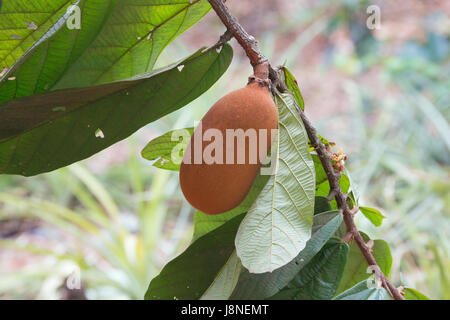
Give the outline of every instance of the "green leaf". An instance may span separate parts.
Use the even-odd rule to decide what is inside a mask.
[[[322,196],[315,196],[314,213],[315,214],[317,214],[328,211],[331,211],[331,207],[330,203],[326,197]]]
[[[353,241],[350,245],[349,257],[337,292],[340,293],[350,288],[359,282],[372,276],[372,272],[368,268],[369,266],[355,241]],[[392,258],[389,246],[384,240],[374,240],[372,251],[374,257],[381,270],[387,278],[389,276],[392,264]],[[369,241],[369,237],[365,234],[361,232],[361,234],[366,242]]]
[[[69,29],[65,22],[76,14],[66,13],[67,8],[75,1],[61,0],[36,0],[34,1],[7,1],[0,15],[0,41],[4,40],[7,46],[5,50],[0,51],[0,71],[4,67],[11,67],[3,79],[4,83],[0,87],[0,103],[16,98],[45,92],[56,89],[91,86],[129,78],[152,70],[157,58],[165,47],[178,36],[200,19],[211,9],[206,0],[164,0],[160,1],[150,0],[131,1],[125,0],[81,0],[77,2],[81,15],[80,29]],[[39,27],[34,31],[27,30],[25,21],[32,21]],[[11,38],[12,33],[19,33],[21,40]],[[15,81],[5,81],[10,77],[15,77]]]
[[[381,287],[369,288],[366,280],[363,280],[351,288],[340,294],[332,300],[392,300],[388,293],[385,289]]]
[[[219,227],[236,216],[245,212],[241,212],[236,210],[232,210],[221,214],[213,215],[209,215],[199,211],[196,211],[194,215],[194,228],[193,237],[192,241],[196,241],[197,239],[210,232],[211,232]]]
[[[347,258],[349,250],[349,246],[345,243],[341,243],[339,239],[331,239],[320,251],[295,277],[287,286],[271,299],[306,300],[330,300],[335,294],[341,278]]]
[[[341,214],[339,210],[332,210],[330,211],[326,211],[315,215],[314,218],[313,232],[314,232],[319,228],[324,225],[338,214]],[[333,236],[339,239],[341,239],[346,233],[346,227],[344,223],[342,223],[336,231],[334,235]]]
[[[228,299],[231,295],[237,283],[242,267],[242,265],[237,255],[235,250],[232,254],[226,263],[222,268],[208,288],[200,298],[200,300],[224,300]]]
[[[147,292],[144,298],[150,300],[174,300],[199,299],[204,294],[213,294],[209,290],[210,286],[216,281],[221,282],[221,277],[227,277],[222,268],[230,259],[234,251],[234,238],[238,227],[244,215],[240,215],[232,219],[223,225],[211,232],[203,236],[193,243],[180,255],[168,263],[163,269],[160,274],[151,281]]]
[[[275,172],[270,178],[260,195],[248,212],[239,229],[236,238],[236,247],[237,253],[243,265],[252,273],[259,273],[270,272],[288,263],[297,256],[311,236],[311,229],[313,222],[315,182],[315,176],[314,165],[308,149],[308,138],[303,124],[294,106],[292,98],[287,94],[276,96],[279,118],[279,129],[278,142],[275,146],[276,158]]]
[[[329,181],[326,178],[326,180],[321,183],[321,184],[317,186],[316,191],[316,196],[321,196],[326,197],[329,195],[330,189]],[[345,174],[341,174],[339,181],[339,184],[343,193],[345,193],[349,192],[350,188],[351,187],[349,178]],[[338,207],[335,199],[333,199],[330,203],[332,209],[334,210],[338,209]]]
[[[3,104],[0,109],[0,173],[17,174],[28,176],[50,171],[86,158],[122,139],[127,137],[141,127],[184,106],[207,90],[226,70],[232,60],[232,48],[226,44],[218,54],[215,49],[203,53],[199,51],[187,59],[160,70],[124,81],[80,89],[64,89],[30,97],[19,98]],[[181,65],[185,65],[181,72],[176,68]],[[98,136],[98,129],[102,131]]]
[[[430,300],[429,298],[415,289],[411,288],[406,288],[403,290],[404,294],[404,298],[407,300]]]
[[[348,190],[350,197],[353,202],[354,205],[358,205],[359,201],[360,195],[357,185],[352,178],[350,173],[345,166],[343,171],[347,178],[348,178],[349,184],[349,190]]]
[[[142,157],[148,160],[156,160],[153,164],[153,166],[163,169],[175,171],[179,171],[184,151],[188,144],[194,128],[186,128],[184,129],[179,129],[170,131],[150,141],[144,148],[141,153]]]
[[[326,215],[327,220],[322,218],[323,213],[314,216],[314,226],[315,231],[303,250],[291,262],[284,266],[271,272],[267,272],[262,274],[256,274],[250,273],[246,270],[242,271],[237,285],[230,299],[265,299],[274,295],[287,285],[300,271],[304,267],[308,264],[311,260],[322,248],[338,229],[341,225],[343,220],[342,214],[335,212],[331,215]]]
[[[255,180],[247,196],[239,206],[227,212],[216,215],[208,215],[198,211],[194,215],[194,229],[193,242],[205,234],[211,232],[219,227],[239,214],[246,213],[260,193],[266,183],[267,183],[269,176],[258,175]],[[237,255],[235,250],[232,255],[216,277],[214,281],[200,299],[228,299],[232,293],[237,283],[242,267],[240,260]]]
[[[316,189],[323,183],[327,181],[327,176],[321,162],[319,158],[316,154],[313,154],[311,155],[314,163],[316,180]]]
[[[299,107],[303,110],[304,110],[304,101],[300,90],[297,82],[295,78],[289,70],[285,67],[283,67],[284,74],[285,78],[285,82],[288,89],[293,93],[295,101],[296,101]]]
[[[339,179],[339,184],[343,193],[348,193],[350,189],[351,185],[350,184],[350,180],[346,174],[341,174],[340,181]]]
[[[47,32],[52,30],[52,26],[65,14],[68,7],[75,1],[59,0],[50,0],[18,1],[3,1],[0,10],[0,41],[2,45],[0,49],[0,71],[5,67],[11,67],[16,60],[32,47],[36,40],[40,38]]]
[[[246,213],[254,202],[267,182],[270,176],[257,175],[253,184],[249,192],[243,202],[235,208],[227,212],[220,214],[214,215],[210,215],[197,211],[194,215],[194,230],[193,241],[194,241],[203,235],[215,229],[232,218],[242,213]]]
[[[376,226],[381,226],[382,222],[385,217],[376,209],[367,207],[359,207],[360,210],[363,215]]]

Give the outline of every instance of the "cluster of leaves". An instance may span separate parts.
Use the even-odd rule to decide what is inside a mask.
[[[0,145],[0,173],[30,176],[56,169],[88,157],[130,135],[143,126],[184,106],[210,88],[226,70],[232,59],[232,48],[225,43],[219,50],[203,48],[183,60],[158,70],[152,70],[158,56],[173,39],[204,16],[211,8],[206,0],[153,1],[141,0],[138,5],[124,0],[96,1],[39,0],[35,1],[5,1],[0,9],[0,39],[3,45],[0,51]],[[294,95],[279,93],[274,98],[278,108],[280,133],[272,151],[276,156],[276,171],[274,175],[258,177],[244,202],[232,211],[216,216],[208,216],[200,212],[195,213],[193,242],[185,252],[170,262],[150,284],[146,299],[388,299],[383,288],[367,286],[367,265],[356,245],[340,242],[344,232],[342,218],[335,202],[327,200],[329,185],[317,156],[310,149],[303,124],[295,108],[294,100],[304,109],[303,99],[293,76],[285,69],[286,83]],[[187,144],[170,139],[172,132],[151,142],[143,152],[144,157],[157,161],[155,165],[163,169],[176,170],[180,167],[171,158],[173,148],[178,146],[180,153]],[[374,240],[372,250],[383,272],[388,276],[392,260],[389,248],[383,240]],[[345,170],[340,180],[343,191],[350,193],[351,206],[358,205],[358,193]],[[80,29],[68,29],[65,23],[74,17],[68,9],[72,4],[80,8],[82,25]],[[360,211],[377,226],[381,224],[383,217],[376,209],[364,208]]]
[[[307,136],[300,118],[295,109],[294,99],[303,109],[303,101],[296,81],[288,70],[284,68],[286,84],[294,95],[280,94],[274,97],[279,113],[279,135],[272,152],[276,153],[276,172],[270,176],[259,175],[245,200],[236,208],[223,214],[211,216],[198,211],[194,215],[194,232],[192,244],[179,256],[167,264],[158,277],[153,279],[146,294],[146,299],[391,299],[386,291],[378,286],[368,286],[373,280],[367,263],[355,242],[346,243],[341,240],[345,233],[345,227],[335,201],[330,201],[326,198],[330,189],[324,170],[315,152],[309,148]],[[169,170],[179,170],[179,159],[194,128],[188,128],[171,131],[151,141],[142,152],[143,157],[153,161],[156,167]],[[383,273],[389,277],[392,259],[388,244],[382,240],[371,240],[373,253]],[[357,205],[359,196],[347,170],[340,177],[341,188],[350,195],[351,206]],[[384,217],[377,209],[361,207],[361,212],[376,226],[380,226]],[[363,234],[364,240],[369,241],[368,235]]]

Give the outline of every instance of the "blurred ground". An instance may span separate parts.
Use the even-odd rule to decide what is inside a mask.
[[[387,217],[381,227],[375,229],[361,216],[356,217],[360,228],[376,238],[384,239],[390,244],[394,260],[391,276],[395,283],[413,287],[435,299],[450,299],[449,258],[450,154],[449,104],[450,1],[444,1],[310,1],[270,0],[244,1],[228,0],[227,5],[247,30],[258,39],[262,50],[274,65],[285,64],[297,78],[305,101],[306,110],[322,135],[333,141],[349,155],[347,166],[362,195],[361,204],[378,208]],[[140,151],[150,139],[171,129],[192,126],[216,100],[228,92],[244,85],[252,70],[243,52],[235,41],[231,41],[236,56],[226,75],[204,95],[186,107],[140,130],[130,139],[121,142],[79,164],[48,174],[27,179],[20,177],[2,177],[0,181],[0,298],[37,298],[50,299],[71,298],[66,283],[78,282],[82,295],[76,298],[141,298],[149,281],[167,261],[183,250],[190,241],[192,210],[181,197],[176,174],[159,171],[140,157]],[[180,37],[163,54],[157,64],[165,65],[191,53],[201,46],[214,44],[225,29],[211,11],[204,19]],[[369,30],[366,26],[367,8],[370,4],[379,6],[381,13],[381,29]]]

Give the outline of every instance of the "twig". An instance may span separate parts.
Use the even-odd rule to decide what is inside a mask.
[[[268,78],[269,74],[269,67],[267,58],[259,51],[257,40],[254,37],[247,33],[230,12],[222,0],[213,0],[209,2],[216,13],[223,23],[245,51],[254,69],[254,74],[255,76],[264,80]]]
[[[233,34],[227,29],[220,37],[217,43],[210,47],[205,49],[204,51],[208,51],[219,48],[229,41],[233,38]]]
[[[378,271],[376,275],[380,277],[382,285],[393,298],[397,300],[404,300],[402,295],[381,271],[369,247],[365,242],[354,223],[352,211],[347,203],[346,198],[339,184],[339,176],[333,169],[330,155],[325,146],[321,141],[315,129],[303,111],[302,111],[296,103],[297,110],[303,122],[311,144],[315,149],[325,171],[330,185],[330,192],[336,200],[338,207],[343,213],[344,222],[348,233],[352,235],[369,266],[374,266]],[[245,51],[254,69],[255,76],[260,75],[267,75],[278,90],[285,93],[288,89],[276,70],[270,66],[266,57],[260,51],[256,39],[245,31],[225,5],[222,0],[208,0],[214,10],[223,23]]]

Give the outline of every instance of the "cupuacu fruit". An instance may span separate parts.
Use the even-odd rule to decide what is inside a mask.
[[[180,186],[187,201],[195,208],[206,214],[220,214],[237,207],[246,197],[270,148],[273,137],[272,130],[278,128],[278,115],[276,106],[271,97],[268,86],[268,82],[254,76],[250,76],[246,87],[239,89],[228,94],[217,101],[205,115],[198,126],[196,127],[182,159],[180,170]],[[249,129],[254,129],[259,133],[261,129],[267,129],[266,148],[267,152],[261,157],[260,152],[260,143],[261,135],[257,134],[257,161],[250,161],[249,152],[249,137],[245,138],[245,150],[238,150],[237,138],[234,141],[234,160],[227,163],[227,154],[231,152],[232,145],[226,140],[227,129],[241,129],[245,132]],[[216,139],[211,137],[211,141],[205,141],[203,134],[210,128],[221,130],[223,146],[222,163],[206,164],[203,158],[203,150]],[[195,163],[195,140],[196,134],[201,137],[201,164]],[[239,151],[245,151],[245,163],[238,163],[237,158]],[[220,159],[220,154],[211,153]],[[229,154],[230,160],[233,154]]]

